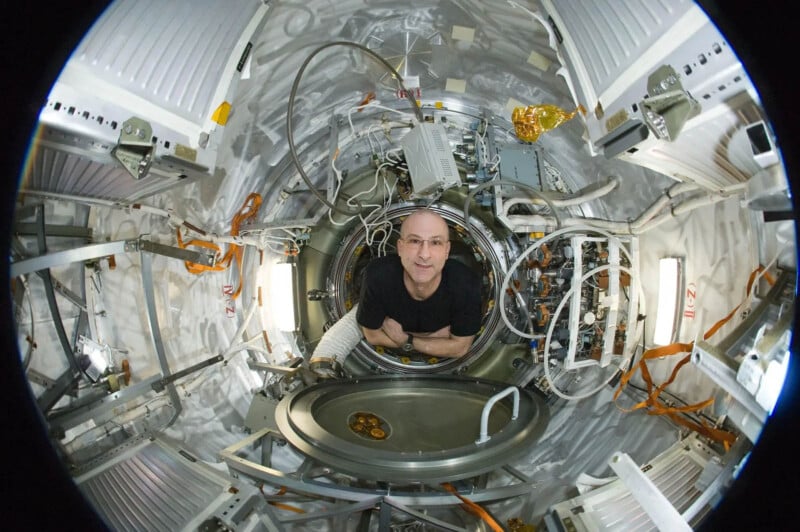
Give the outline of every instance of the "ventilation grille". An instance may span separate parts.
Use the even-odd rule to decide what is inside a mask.
[[[190,460],[170,452],[156,444],[150,442],[134,450],[113,465],[78,482],[78,487],[100,515],[116,531],[165,531],[172,532],[182,529],[200,515],[208,512],[214,500],[225,494],[228,484],[197,471]]]
[[[650,478],[656,486],[670,502],[678,512],[683,512],[701,494],[694,486],[702,471],[702,467],[684,455],[669,468],[655,472]],[[601,529],[609,531],[644,530],[656,530],[655,525],[630,492],[626,489],[615,494],[613,498],[607,499],[604,504],[596,509],[593,516],[600,524]]]
[[[131,200],[142,198],[158,191],[178,180],[152,174],[140,180],[136,180],[109,155],[102,160],[95,159],[40,145],[29,159],[29,168],[22,186],[25,190],[75,195],[116,200],[120,199]]]
[[[579,53],[589,81],[597,94],[601,94],[623,74],[633,58],[639,57],[655,43],[666,27],[670,27],[686,13],[688,6],[694,3],[689,0],[656,0],[644,2],[637,0],[594,0],[590,2],[557,2],[557,9],[561,24],[560,31],[570,36]]]
[[[589,530],[602,531],[625,532],[633,530],[640,531],[657,531],[656,525],[622,481],[618,479],[610,483],[569,500],[557,504],[552,507],[550,517],[560,519],[564,527],[580,532]],[[697,485],[707,463],[715,453],[703,444],[695,436],[686,440],[677,442],[669,449],[641,469],[679,514],[684,513],[702,495]],[[691,519],[702,518],[702,511]]]
[[[242,0],[233,5],[228,2],[163,2],[156,0],[127,0],[112,3],[79,45],[71,61],[95,77],[124,89],[130,93],[192,122],[202,123],[220,102],[213,101],[223,68],[233,55],[237,61],[244,50],[234,49],[243,31],[262,3],[256,0]]]

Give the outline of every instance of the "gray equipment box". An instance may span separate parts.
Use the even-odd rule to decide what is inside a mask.
[[[460,184],[461,180],[447,136],[445,129],[441,124],[423,122],[416,125],[401,141],[412,182],[413,192],[412,197],[421,197],[433,194]]]

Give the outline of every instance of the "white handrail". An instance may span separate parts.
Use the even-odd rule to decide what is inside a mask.
[[[518,388],[515,386],[511,386],[489,398],[489,399],[483,409],[481,417],[480,434],[479,438],[475,443],[480,445],[491,439],[488,435],[488,420],[491,410],[496,402],[508,395],[512,393],[514,394],[514,400],[511,420],[517,419],[519,411],[520,394]]]

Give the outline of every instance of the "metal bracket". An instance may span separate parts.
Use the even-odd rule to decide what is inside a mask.
[[[55,379],[52,379],[35,370],[36,369],[29,368],[26,373],[29,380],[32,382],[40,385],[47,389],[51,389],[55,387],[56,383]]]
[[[146,177],[152,164],[155,145],[152,141],[152,128],[149,123],[136,117],[132,117],[123,123],[117,147],[112,150],[112,154],[133,177],[138,180]]]
[[[670,141],[675,140],[687,121],[700,113],[702,107],[690,94],[683,89],[678,73],[669,65],[663,65],[650,75],[648,79],[648,98],[640,102],[640,107],[646,122],[658,138]]]
[[[216,258],[216,254],[199,251],[190,250],[161,244],[140,238],[136,243],[136,250],[143,251],[178,259],[206,266],[214,266]]]

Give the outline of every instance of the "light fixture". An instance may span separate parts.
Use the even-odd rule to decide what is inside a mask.
[[[272,264],[269,272],[270,284],[269,298],[271,311],[271,320],[277,329],[284,332],[292,332],[296,329],[294,294],[294,264],[287,262],[277,262]]]
[[[659,265],[659,281],[658,300],[655,329],[653,341],[656,345],[668,345],[675,341],[678,304],[680,300],[681,259],[674,257],[660,258]]]

